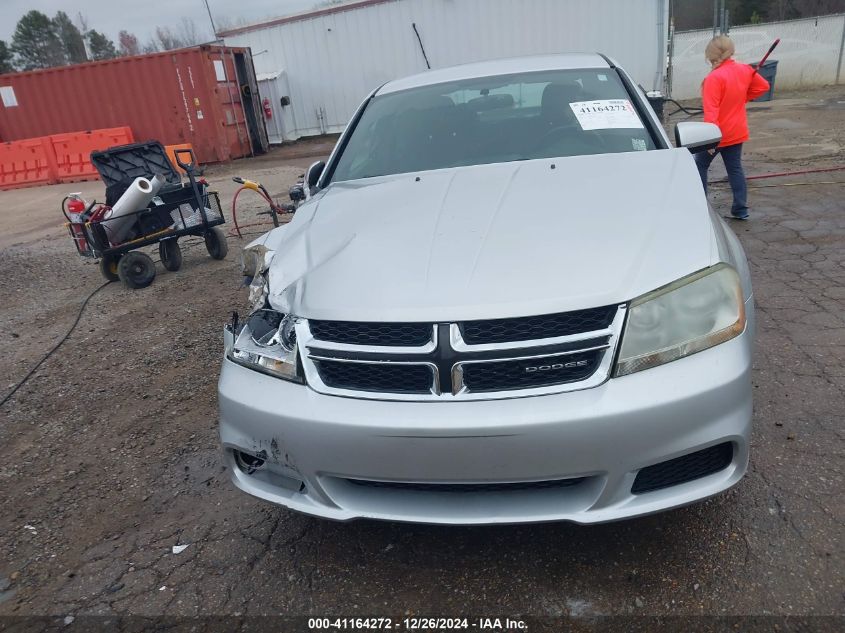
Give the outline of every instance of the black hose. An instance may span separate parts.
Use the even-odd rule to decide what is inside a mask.
[[[703,108],[688,108],[684,106],[677,101],[670,98],[666,98],[665,101],[670,102],[676,105],[678,109],[672,112],[667,114],[667,116],[671,116],[678,113],[682,111],[690,116],[695,115],[703,113]]]
[[[0,402],[0,408],[28,381],[41,365],[63,345],[75,329],[79,323],[86,307],[90,300],[101,290],[113,282],[107,281],[93,290],[85,299],[81,305],[75,320],[70,328],[60,341],[43,356],[38,362],[12,389]],[[188,243],[183,247],[186,249],[198,244],[205,243],[202,241]],[[155,263],[160,262],[159,258],[154,260]]]
[[[93,290],[85,299],[82,303],[73,324],[67,332],[38,362],[12,389],[0,402],[0,408],[27,382],[43,363],[55,353],[70,336],[79,323],[86,307],[90,300],[101,290],[112,282],[106,282]]]
[[[86,307],[91,299],[101,290],[113,282],[107,281],[93,290],[89,294],[82,303],[75,319],[69,330],[65,334],[36,364],[11,390],[0,402],[0,408],[27,382],[43,363],[49,358],[63,345],[73,332],[79,323]],[[184,248],[189,248],[198,244],[204,243],[204,241],[199,241],[186,244]],[[154,262],[161,262],[157,258]]]

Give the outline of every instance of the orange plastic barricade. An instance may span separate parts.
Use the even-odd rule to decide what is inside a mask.
[[[166,145],[165,148],[165,152],[173,166],[178,173],[184,174],[186,172],[181,168],[179,167],[176,161],[175,156],[175,151],[181,149],[189,149],[193,150],[192,144],[188,143],[184,144]]]
[[[0,190],[37,186],[56,182],[55,178],[56,160],[49,137],[39,137],[16,141],[0,143]]]
[[[55,153],[57,164],[57,180],[62,183],[99,179],[99,174],[89,160],[91,152],[134,142],[133,135],[129,127],[100,129],[87,132],[79,132],[53,135],[50,137]]]

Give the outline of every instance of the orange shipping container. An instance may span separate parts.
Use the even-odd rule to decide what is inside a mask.
[[[10,141],[89,130],[129,126],[138,141],[157,140],[166,145],[191,143],[199,163],[218,162],[264,152],[267,148],[267,136],[250,49],[205,45],[160,53],[25,72],[0,75],[0,139]]]

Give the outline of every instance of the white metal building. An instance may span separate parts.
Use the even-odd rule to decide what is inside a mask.
[[[266,122],[271,142],[341,131],[363,98],[373,89],[392,79],[426,70],[426,56],[432,69],[488,59],[534,54],[580,51],[599,51],[616,59],[645,90],[662,89],[666,65],[668,0],[363,0],[220,32],[227,46],[251,46],[262,98],[268,97],[274,116]]]

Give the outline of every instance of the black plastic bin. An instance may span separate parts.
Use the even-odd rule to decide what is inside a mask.
[[[647,99],[652,108],[659,121],[663,121],[664,117],[664,107],[666,99],[660,92],[651,92],[647,94]]]
[[[760,76],[767,80],[770,86],[768,92],[753,100],[756,102],[771,101],[774,96],[775,80],[778,62],[777,60],[767,60],[760,69],[759,72]],[[757,67],[757,63],[752,63],[751,65],[752,69]]]
[[[196,213],[199,207],[193,187],[190,183],[183,183],[179,174],[170,161],[162,144],[157,141],[147,141],[112,148],[91,154],[91,160],[106,185],[106,204],[112,207],[137,177],[151,178],[158,173],[167,180],[147,209],[137,211],[135,225],[126,237],[125,242],[162,231],[180,221],[185,229],[186,220],[197,222]],[[197,188],[202,199],[208,202],[207,185],[203,182],[196,182]],[[218,223],[223,217],[216,213],[207,219],[212,223]]]
[[[162,189],[162,193],[183,187],[180,174],[176,171],[169,159],[162,144],[157,141],[148,141],[110,148],[105,151],[92,152],[90,160],[99,173],[106,186],[106,204],[112,207],[137,177],[151,178],[157,174],[164,176],[167,182]]]

